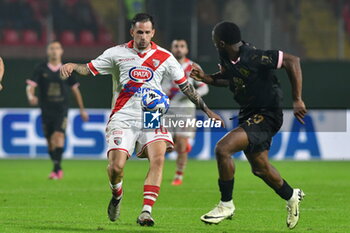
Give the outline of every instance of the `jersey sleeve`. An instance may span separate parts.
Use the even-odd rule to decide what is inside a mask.
[[[254,50],[249,59],[251,59],[254,64],[260,68],[271,69],[279,69],[282,67],[283,57],[283,52],[278,50]]]
[[[167,75],[169,79],[173,80],[176,84],[180,85],[186,83],[187,81],[184,71],[181,66],[175,58],[174,58],[172,54],[168,59]]]
[[[26,83],[31,86],[36,87],[38,85],[39,81],[40,78],[42,74],[42,70],[40,65],[38,65],[34,70],[31,77],[30,78],[26,80]]]
[[[90,61],[87,65],[91,73],[95,76],[99,74],[104,75],[111,74],[114,67],[112,52],[112,50],[111,49],[107,49],[105,52],[95,59]]]
[[[67,83],[70,87],[74,88],[79,87],[80,84],[77,80],[76,75],[72,74],[74,75],[72,75],[67,79]]]

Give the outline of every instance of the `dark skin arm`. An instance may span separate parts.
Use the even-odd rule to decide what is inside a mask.
[[[229,86],[229,81],[223,78],[224,77],[223,75],[224,71],[222,67],[220,65],[220,72],[215,73],[210,75],[204,73],[204,72],[197,64],[193,64],[192,67],[191,74],[190,72],[190,77],[198,81],[200,81],[206,83],[210,85],[221,87],[225,87]]]
[[[294,115],[298,120],[300,123],[304,124],[304,120],[303,119],[305,116],[307,112],[305,105],[302,99],[302,73],[300,63],[300,58],[286,53],[284,53],[283,56],[283,61],[282,66],[286,71],[288,75],[291,85],[292,89],[293,107],[294,111]]]

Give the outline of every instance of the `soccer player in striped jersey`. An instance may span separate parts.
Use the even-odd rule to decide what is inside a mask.
[[[176,82],[187,97],[208,115],[208,117],[222,121],[220,117],[209,109],[194,88],[188,81],[181,67],[171,53],[151,41],[155,33],[153,17],[145,13],[139,13],[133,18],[131,26],[130,33],[133,39],[127,43],[115,46],[106,50],[102,55],[86,64],[67,63],[61,69],[61,78],[68,78],[74,71],[82,75],[111,74],[113,79],[113,100],[112,111],[106,131],[106,137],[108,144],[108,151],[107,155],[109,164],[107,169],[112,193],[112,197],[108,206],[108,216],[111,221],[116,221],[120,214],[120,206],[123,194],[123,186],[124,167],[129,157],[136,151],[137,157],[148,158],[150,166],[144,182],[144,190],[143,207],[136,221],[142,226],[154,226],[154,221],[151,215],[153,206],[159,194],[164,163],[165,151],[173,149],[173,143],[171,135],[164,127],[153,129],[143,129],[141,100],[144,93],[152,89],[162,90],[161,82],[164,77],[168,77]]]

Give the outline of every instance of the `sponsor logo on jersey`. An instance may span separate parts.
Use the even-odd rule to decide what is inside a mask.
[[[136,82],[141,83],[147,82],[151,80],[152,79],[154,74],[152,69],[151,69],[147,67],[134,67],[129,70],[129,75],[130,79]]]
[[[121,62],[125,62],[137,60],[134,58],[125,58],[123,59],[119,59],[116,61]]]

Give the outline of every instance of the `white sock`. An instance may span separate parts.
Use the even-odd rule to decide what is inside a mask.
[[[233,206],[233,200],[231,200],[227,202],[220,201],[220,203],[222,206],[232,208]]]
[[[152,212],[152,207],[149,205],[144,205],[142,211],[142,212],[146,211],[150,213]]]
[[[123,193],[122,188],[122,184],[123,182],[122,181],[114,185],[110,183],[110,188],[112,189],[112,193],[114,193],[113,196],[118,200],[122,198],[123,194],[122,191]],[[121,194],[117,196],[116,195],[114,192],[116,192],[114,191],[119,192],[121,191]]]

